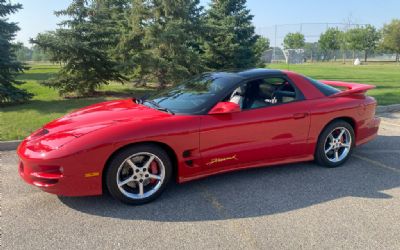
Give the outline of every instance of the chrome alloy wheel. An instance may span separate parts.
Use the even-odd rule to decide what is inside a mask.
[[[328,160],[334,163],[342,161],[349,153],[351,148],[352,142],[350,131],[347,128],[343,127],[338,127],[331,131],[331,132],[328,136],[325,141],[324,148],[325,154]]]
[[[159,190],[163,183],[165,178],[165,167],[162,161],[154,154],[147,152],[141,152],[130,156],[126,159],[123,162],[119,167],[117,173],[116,178],[118,189],[127,197],[134,199],[143,199],[150,196]]]

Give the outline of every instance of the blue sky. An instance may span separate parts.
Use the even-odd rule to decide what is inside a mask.
[[[301,29],[309,41],[316,40],[318,35],[328,26],[323,23],[341,23],[350,18],[352,22],[361,24],[368,23],[380,27],[394,18],[400,19],[400,0],[296,0],[248,0],[247,5],[254,17],[253,21],[257,29],[257,32],[270,38],[273,45],[274,43],[274,25],[306,23],[322,23],[320,24],[290,25],[278,26],[277,42],[279,45],[282,38],[286,32],[293,32]],[[23,42],[29,46],[28,39],[35,37],[37,33],[55,29],[60,19],[54,16],[53,11],[65,8],[72,0],[10,0],[14,3],[19,2],[25,7],[9,19],[19,23],[21,30],[18,34],[16,40]],[[206,6],[211,1],[207,0],[201,0],[201,4]]]

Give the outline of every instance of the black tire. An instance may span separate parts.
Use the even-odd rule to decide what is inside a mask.
[[[355,144],[355,138],[354,131],[351,125],[347,122],[343,120],[336,120],[327,125],[324,129],[319,136],[316,148],[314,157],[317,164],[325,167],[332,168],[337,167],[341,165],[346,162],[351,155]],[[328,159],[328,157],[325,152],[327,138],[334,130],[339,128],[343,128],[347,129],[350,134],[351,139],[350,148],[346,156],[342,159],[340,161],[334,162]]]
[[[172,164],[170,159],[167,153],[160,147],[156,145],[152,144],[139,144],[127,148],[119,152],[112,158],[107,167],[105,174],[106,186],[111,196],[120,201],[127,204],[132,205],[138,205],[147,203],[152,201],[159,197],[164,190],[168,184],[171,178],[172,172]],[[119,167],[123,164],[126,159],[133,155],[137,154],[142,152],[150,153],[158,157],[158,159],[162,161],[165,171],[165,176],[161,185],[157,191],[148,197],[144,198],[132,198],[127,196],[123,193],[120,190],[117,183],[117,176]]]

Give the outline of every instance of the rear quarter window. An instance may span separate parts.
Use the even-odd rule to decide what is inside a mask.
[[[307,77],[305,77],[307,80],[321,92],[326,96],[330,96],[339,92],[340,92],[340,90],[336,88],[318,81],[314,79]]]

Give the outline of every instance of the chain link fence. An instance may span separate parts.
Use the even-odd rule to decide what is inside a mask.
[[[350,23],[309,23],[283,24],[256,28],[256,33],[269,39],[270,43],[270,49],[265,52],[262,58],[265,63],[289,63],[294,64],[308,62],[333,61],[352,62],[358,57],[362,62],[364,59],[364,51],[354,51],[349,49],[341,50],[329,51],[329,55],[320,49],[318,42],[320,35],[330,28],[336,28],[344,32],[352,28],[365,26],[367,24],[356,24],[348,22]],[[284,37],[289,33],[295,33],[299,32],[305,36],[305,47],[298,49],[284,49],[283,46]],[[396,54],[389,53],[377,50],[373,52],[369,52],[368,61],[393,62],[396,60]]]

